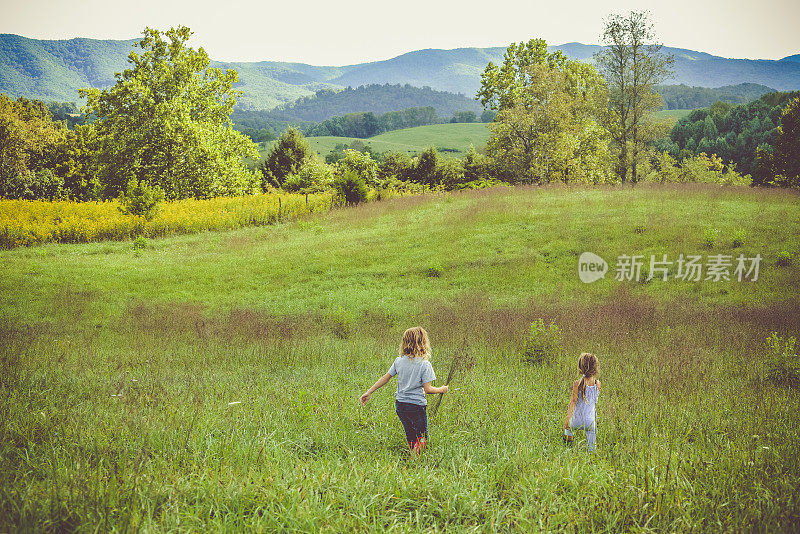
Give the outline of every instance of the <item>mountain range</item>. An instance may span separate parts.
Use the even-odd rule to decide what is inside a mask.
[[[429,49],[410,52],[387,60],[336,67],[274,61],[248,62],[212,62],[212,66],[238,70],[240,81],[237,87],[244,92],[238,103],[242,109],[271,109],[323,89],[337,90],[369,84],[406,84],[459,94],[471,98],[479,88],[481,73],[489,62],[502,63],[505,47],[487,48]],[[84,38],[64,40],[36,40],[12,34],[0,34],[0,91],[12,97],[22,96],[50,101],[77,101],[79,87],[105,87],[114,84],[114,74],[127,68],[127,57],[137,40],[99,40]],[[778,60],[730,59],[685,49],[664,47],[662,51],[675,56],[674,77],[664,83],[706,87],[752,83],[764,85],[780,90],[800,90],[800,53]],[[561,50],[572,59],[589,60],[602,47],[575,43],[549,47]]]

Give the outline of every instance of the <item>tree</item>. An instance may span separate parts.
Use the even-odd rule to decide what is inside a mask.
[[[595,55],[595,61],[598,69],[605,79],[609,89],[610,109],[606,126],[616,146],[618,154],[617,173],[624,184],[630,168],[632,182],[638,182],[637,166],[640,152],[649,140],[648,115],[662,106],[663,102],[654,87],[670,75],[674,58],[660,53],[662,45],[656,42],[653,26],[648,11],[631,11],[628,17],[612,14],[606,19],[602,40],[606,47]]]
[[[356,174],[369,186],[374,187],[378,185],[378,165],[371,157],[369,153],[365,153],[352,149],[344,149],[343,156],[338,162],[339,174],[345,174],[350,171]]]
[[[36,100],[29,100],[21,97],[14,101],[3,93],[0,93],[0,180],[10,184],[19,177],[51,166],[51,158],[56,146],[62,142],[67,132],[59,123],[53,122],[51,113],[43,102]]]
[[[100,139],[100,174],[106,197],[117,196],[132,178],[161,187],[168,198],[204,197],[241,193],[251,189],[255,178],[242,161],[244,157],[258,159],[257,147],[250,139],[233,129],[230,116],[240,92],[232,88],[239,78],[235,71],[209,68],[209,57],[202,48],[195,50],[185,45],[192,33],[188,27],[180,26],[163,33],[147,27],[139,44],[142,54],[132,51],[127,59],[131,67],[116,75],[116,84],[108,89],[81,89],[80,93],[87,98],[86,110],[97,115],[96,125]]]
[[[544,40],[536,39],[525,44],[511,45],[507,50],[504,66],[500,68],[489,65],[484,73],[479,97],[485,106],[495,106],[499,111],[490,126],[491,135],[487,147],[487,152],[497,164],[497,169],[510,181],[545,183],[553,179],[587,179],[593,182],[605,180],[605,134],[597,125],[597,116],[604,112],[607,102],[606,90],[603,81],[591,65],[566,59],[559,51],[549,53]]]
[[[312,152],[306,138],[295,128],[288,128],[281,136],[270,152],[267,158],[262,164],[260,168],[263,175],[263,186],[265,191],[270,185],[281,189],[287,176],[295,174],[300,170],[307,158],[311,157]]]
[[[418,157],[414,166],[414,177],[416,182],[432,187],[437,180],[437,172],[440,162],[440,157],[436,147],[430,146],[423,151]]]
[[[97,199],[101,187],[98,174],[98,149],[99,143],[96,128],[91,124],[76,124],[74,129],[69,132],[57,149],[55,167],[56,173],[64,178],[65,193],[73,200],[84,201]]]
[[[527,42],[512,43],[505,52],[503,65],[499,67],[490,62],[485,69],[481,76],[481,87],[476,97],[484,107],[493,110],[500,111],[514,106],[523,88],[529,85],[530,77],[529,67],[533,65],[545,65],[550,68],[562,68],[568,59],[558,50],[552,53],[548,53],[546,41],[542,39],[532,39]]]
[[[779,185],[783,185],[796,187],[800,186],[800,98],[794,98],[785,107],[781,116],[781,124],[779,128],[774,151],[774,159],[775,169],[779,177]]]

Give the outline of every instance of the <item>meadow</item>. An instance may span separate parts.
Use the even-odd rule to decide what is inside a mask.
[[[349,146],[355,142],[371,147],[376,153],[395,152],[405,153],[411,156],[417,155],[430,146],[436,147],[447,155],[455,157],[463,157],[472,145],[478,149],[485,145],[489,136],[488,124],[482,123],[448,123],[414,127],[387,132],[373,137],[364,139],[330,136],[307,137],[311,148],[323,157],[335,150],[337,145],[343,144]],[[268,143],[260,151],[263,160],[276,141]]]
[[[654,113],[655,118],[660,119],[673,119],[676,121],[681,119],[689,115],[693,110],[689,109],[663,109],[665,110],[660,110]]]
[[[130,243],[49,244],[0,252],[0,531],[14,530],[497,531],[796,531],[800,526],[797,359],[793,339],[800,329],[800,213],[797,192],[697,185],[632,187],[511,187],[393,199],[262,226],[150,240],[138,253]],[[393,406],[393,383],[376,393],[365,408],[356,399],[389,367],[404,329],[418,323],[430,332],[439,384],[459,355],[452,386],[431,424],[431,446],[421,457],[410,457]],[[628,254],[763,256],[758,280],[674,280],[628,281],[614,279],[615,258]],[[578,355],[583,349],[598,353],[603,389],[598,406],[598,452],[589,454],[582,439],[568,449],[559,436]],[[559,332],[542,362],[524,356],[532,321],[558,325]],[[595,252],[611,264],[607,277],[588,285],[578,279],[577,258],[584,251]]]

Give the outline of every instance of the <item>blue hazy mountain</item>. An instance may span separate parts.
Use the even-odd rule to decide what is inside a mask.
[[[241,77],[238,87],[245,92],[239,103],[242,108],[269,109],[313,94],[322,89],[337,90],[371,84],[405,84],[458,94],[471,98],[479,88],[481,72],[490,61],[501,63],[506,47],[489,48],[462,48],[450,50],[429,49],[410,52],[387,60],[336,67],[274,61],[248,62],[212,62],[213,66],[236,69]],[[51,101],[78,101],[77,90],[82,87],[105,87],[114,83],[114,74],[126,68],[128,55],[137,40],[101,40],[82,38],[63,40],[37,40],[10,34],[0,34],[0,91],[13,97],[23,96]],[[692,50],[665,47],[663,51],[675,56],[675,76],[664,83],[711,88],[742,84],[757,84],[781,90],[800,89],[800,55],[790,56],[778,61],[730,59]],[[568,43],[553,47],[576,59],[589,60],[601,47],[576,43]],[[420,101],[419,106],[430,105]]]

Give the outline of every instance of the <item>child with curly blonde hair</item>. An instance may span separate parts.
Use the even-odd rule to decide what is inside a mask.
[[[363,406],[375,391],[389,382],[393,376],[397,376],[398,386],[395,395],[396,412],[403,426],[409,446],[413,452],[419,452],[425,448],[428,436],[427,405],[426,394],[447,393],[448,386],[435,387],[431,383],[437,378],[430,362],[430,345],[427,332],[422,327],[413,327],[404,332],[400,346],[399,355],[394,361],[386,374],[377,380],[359,399]]]

